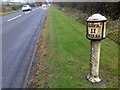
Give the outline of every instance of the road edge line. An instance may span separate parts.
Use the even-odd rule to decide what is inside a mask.
[[[29,76],[32,66],[35,55],[35,53],[37,49],[37,45],[39,41],[40,35],[40,34],[42,30],[39,32],[39,34],[37,40],[36,45],[34,49],[32,57],[30,63],[28,70],[26,75],[24,85],[23,83],[23,88],[26,88],[27,84],[27,83]],[[44,15],[46,15],[42,18],[43,24],[40,26],[42,27],[38,26],[41,28],[38,29],[42,29],[44,25],[45,21],[45,20],[47,13],[48,10],[47,10]]]

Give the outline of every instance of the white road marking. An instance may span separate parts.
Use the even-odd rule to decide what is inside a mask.
[[[8,20],[7,19],[8,22],[18,18],[22,16],[23,15],[19,15],[15,17]]]
[[[29,11],[27,12],[24,13],[27,14],[31,12],[32,11]]]

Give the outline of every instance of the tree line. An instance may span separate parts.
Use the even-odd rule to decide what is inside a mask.
[[[110,19],[115,20],[119,18],[120,16],[120,2],[58,2],[60,3],[57,2],[56,4],[62,7],[74,8],[78,10],[83,11],[85,13],[87,13],[91,15],[91,14],[95,13],[99,13],[108,17],[110,17]]]

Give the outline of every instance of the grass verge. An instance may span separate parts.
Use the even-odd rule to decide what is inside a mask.
[[[20,11],[22,10],[11,10],[13,11],[9,11],[4,13],[0,13],[0,16],[3,16],[9,14],[15,13]]]
[[[120,34],[119,29],[120,18],[116,19],[118,20],[113,20],[108,17],[106,18],[108,18],[107,23],[107,28],[106,32],[107,30],[106,35],[107,37],[120,45],[120,41],[118,37],[119,37]],[[79,22],[84,24],[85,25],[86,25],[86,21],[89,16],[92,16],[87,13],[84,13],[83,11],[72,8],[63,7],[57,6],[57,7],[68,15],[71,16]]]
[[[35,74],[33,78],[32,79],[32,84],[31,81],[29,86],[36,85],[38,85],[34,87],[45,88],[43,87],[58,88],[114,88],[112,87],[117,88],[118,86],[118,45],[114,42],[111,40],[107,38],[101,42],[101,46],[100,75],[102,78],[104,82],[102,82],[99,84],[93,84],[86,80],[85,76],[89,73],[89,68],[90,60],[89,62],[90,46],[90,41],[86,39],[85,35],[86,33],[86,26],[83,24],[79,23],[74,19],[73,18],[68,16],[63,12],[56,8],[51,6],[48,11],[48,13],[43,36],[43,41],[39,43],[38,48],[36,54],[40,59],[38,59],[40,63],[37,63]]]

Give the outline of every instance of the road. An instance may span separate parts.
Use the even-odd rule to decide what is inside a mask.
[[[45,17],[46,11],[48,11],[39,7],[36,7],[38,8],[34,8],[32,11],[24,12],[19,12],[12,14],[7,15],[2,17],[2,87],[5,88],[22,88],[24,84],[26,76],[26,74],[28,70],[31,60],[31,58],[33,54],[34,49],[37,41],[37,39],[41,30],[41,26],[42,26],[44,20],[43,17]]]

